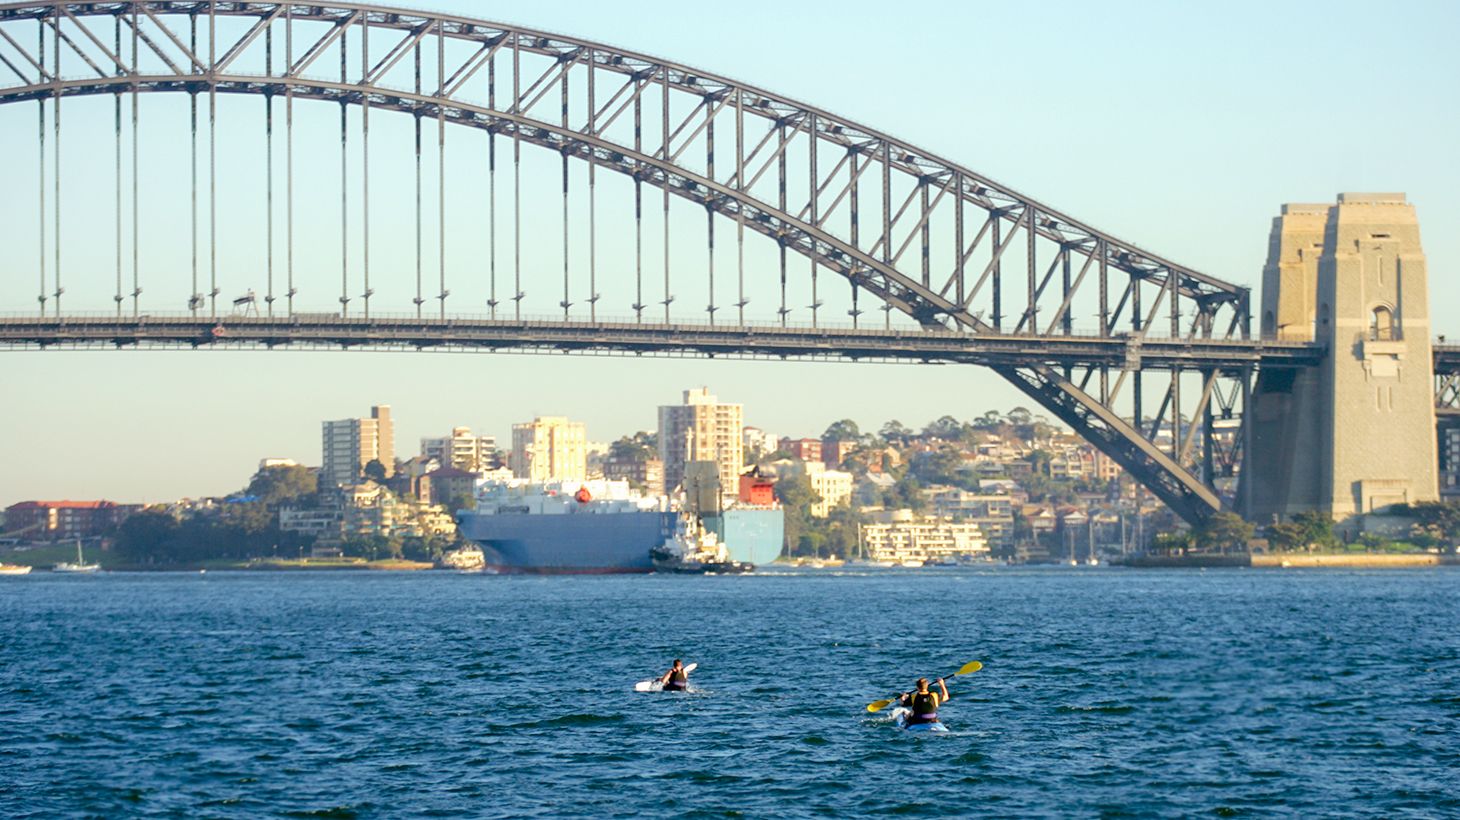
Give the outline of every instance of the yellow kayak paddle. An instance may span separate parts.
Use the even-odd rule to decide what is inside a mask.
[[[983,664],[979,661],[975,660],[968,663],[963,666],[954,673],[945,677],[945,679],[976,672],[982,668]],[[876,701],[869,704],[866,708],[868,712],[877,712],[895,702],[901,695],[890,698]]]

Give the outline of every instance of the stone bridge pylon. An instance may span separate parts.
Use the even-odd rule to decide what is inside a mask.
[[[1428,306],[1427,271],[1414,207],[1400,193],[1344,193],[1335,204],[1289,204],[1274,221],[1263,279],[1261,329],[1264,339],[1317,342],[1327,349],[1320,366],[1301,369],[1265,369],[1259,374],[1249,426],[1249,445],[1239,500],[1248,519],[1263,523],[1311,510],[1328,513],[1341,523],[1394,505],[1438,499],[1433,357]]]

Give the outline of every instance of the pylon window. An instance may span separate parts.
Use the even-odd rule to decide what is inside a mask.
[[[1374,308],[1371,316],[1370,339],[1378,341],[1385,340],[1392,340],[1398,338],[1396,331],[1392,310],[1385,305]]]

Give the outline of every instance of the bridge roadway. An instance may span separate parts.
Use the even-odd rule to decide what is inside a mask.
[[[1321,347],[1306,343],[1246,340],[1112,336],[1049,336],[974,334],[940,331],[765,325],[711,325],[534,319],[359,317],[298,313],[288,317],[227,316],[214,319],[187,315],[127,317],[102,316],[0,317],[0,349],[115,347],[250,347],[428,349],[492,351],[593,351],[648,354],[946,362],[1008,367],[1042,363],[1056,366],[1173,369],[1226,369],[1251,365],[1287,367],[1312,366],[1321,359]],[[1447,352],[1460,365],[1460,345]]]

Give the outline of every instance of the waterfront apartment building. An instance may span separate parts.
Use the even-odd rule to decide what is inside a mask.
[[[937,518],[917,518],[909,510],[897,510],[885,516],[884,520],[862,525],[859,529],[860,545],[864,556],[875,561],[910,562],[965,560],[989,557],[990,552],[987,541],[976,523]]]
[[[587,476],[587,442],[585,424],[573,422],[564,417],[542,416],[532,421],[513,425],[513,443],[510,464],[514,476],[536,482],[555,480],[585,480]]]
[[[469,427],[454,427],[448,437],[421,438],[421,456],[438,460],[442,466],[474,472],[491,469],[497,466],[497,445],[495,436],[474,436]]]
[[[1015,509],[1023,503],[1022,499],[1004,492],[976,493],[954,487],[936,486],[923,490],[923,495],[936,517],[977,525],[986,539],[996,545],[1003,546],[1012,542]]]
[[[368,482],[334,488],[322,494],[319,507],[306,509],[286,508],[280,510],[279,525],[282,530],[316,537],[318,546],[336,545],[345,541],[375,536],[392,537],[451,537],[457,527],[450,512],[441,506],[407,496],[397,496],[382,485]]]
[[[26,501],[11,505],[4,512],[4,534],[31,541],[57,540],[87,538],[103,534],[122,523],[127,517],[141,509],[141,505],[124,505],[109,501]]]
[[[393,422],[389,405],[372,406],[370,418],[336,420],[323,422],[323,439],[321,471],[319,480],[321,488],[353,484],[363,475],[365,467],[372,461],[378,461],[384,468],[387,479],[393,474],[395,458]]]
[[[658,436],[660,455],[663,466],[663,482],[666,492],[673,492],[684,482],[686,464],[697,461],[712,461],[717,464],[722,493],[738,493],[738,479],[743,467],[744,452],[743,431],[743,405],[723,403],[705,387],[684,391],[682,405],[659,406],[658,415]]]

